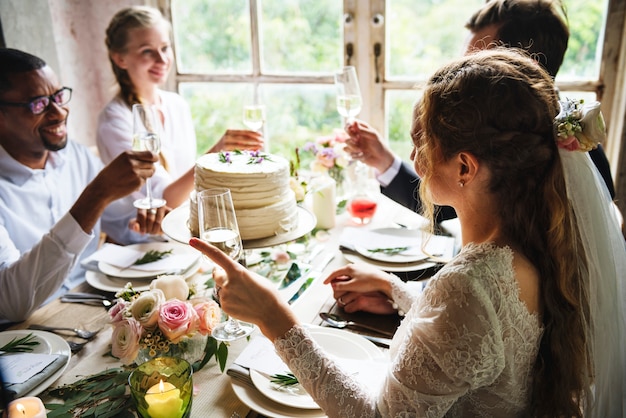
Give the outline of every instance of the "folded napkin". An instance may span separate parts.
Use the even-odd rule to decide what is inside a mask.
[[[173,253],[159,260],[152,262],[143,264],[135,265],[134,262],[145,254],[146,252],[123,246],[107,243],[80,264],[86,269],[99,271],[98,264],[103,262],[115,267],[126,270],[152,272],[161,272],[165,271],[175,273],[183,272],[199,258],[200,254],[192,253],[185,253],[179,254]],[[175,245],[163,247],[169,249],[173,249]]]
[[[62,367],[67,363],[68,356],[61,354],[54,354],[48,356],[55,356],[54,360],[42,369],[24,381],[17,383],[12,383],[11,380],[21,380],[18,378],[11,378],[7,373],[3,363],[10,361],[24,366],[27,365],[37,366],[27,360],[29,356],[43,356],[29,353],[21,353],[19,354],[6,354],[1,357],[3,366],[5,373],[4,377],[7,381],[5,383],[5,389],[9,394],[15,398],[21,397],[29,393],[57,372]],[[19,373],[27,373],[27,370],[23,370]]]

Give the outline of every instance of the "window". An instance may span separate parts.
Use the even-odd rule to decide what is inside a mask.
[[[199,141],[198,152],[203,152],[229,128],[243,128],[242,113],[244,98],[257,93],[267,108],[265,131],[269,151],[291,157],[294,148],[343,126],[336,109],[332,73],[346,63],[357,66],[365,106],[359,116],[384,134],[393,150],[408,161],[411,146],[409,132],[412,105],[421,93],[415,87],[444,62],[460,55],[467,32],[464,28],[465,21],[485,0],[273,0],[162,0],[171,13],[174,31],[178,89],[191,105]],[[606,18],[608,1],[564,0],[568,10],[571,34],[567,55],[556,81],[563,95],[595,99],[602,89],[600,82],[600,61],[602,57],[603,28]]]

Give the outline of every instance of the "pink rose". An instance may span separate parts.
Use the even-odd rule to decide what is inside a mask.
[[[570,137],[560,140],[557,141],[557,146],[562,149],[564,149],[570,151],[575,151],[579,149],[580,145],[576,137],[574,136],[570,136]]]
[[[275,263],[283,265],[289,263],[291,260],[291,258],[287,252],[283,251],[278,251],[274,253],[273,253],[271,257],[272,259]]]
[[[204,299],[200,302],[193,305],[198,317],[198,330],[200,334],[207,335],[211,333],[213,328],[219,323],[221,322],[221,310],[218,304],[214,300]]]
[[[108,312],[111,319],[111,323],[115,325],[119,322],[125,319],[124,315],[129,304],[130,303],[121,299],[117,299],[116,303],[112,306]]]
[[[198,317],[196,312],[188,302],[185,302],[175,299],[164,302],[160,307],[158,323],[159,327],[164,335],[173,343],[178,343],[185,335],[192,334],[197,330]]]
[[[115,324],[112,335],[112,348],[111,352],[114,357],[119,358],[122,363],[127,365],[134,361],[138,353],[140,339],[143,331],[139,322],[132,318],[128,318],[118,322]]]

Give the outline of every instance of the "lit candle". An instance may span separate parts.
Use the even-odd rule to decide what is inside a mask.
[[[336,205],[335,199],[336,187],[335,180],[328,176],[320,176],[320,177],[313,179],[312,189],[313,197],[313,211],[317,219],[317,228],[324,229],[329,229],[335,227]]]
[[[41,400],[36,397],[25,397],[17,399],[10,403],[7,410],[8,412],[8,418],[46,418],[46,410]]]
[[[170,383],[161,381],[149,388],[145,396],[146,403],[148,404],[148,411],[147,411],[151,418],[181,418],[184,412],[182,409],[183,401],[180,397],[180,390]]]

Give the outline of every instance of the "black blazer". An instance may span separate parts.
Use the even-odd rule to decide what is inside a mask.
[[[418,192],[420,181],[412,166],[403,161],[398,173],[387,187],[382,187],[381,190],[384,195],[414,211],[420,213],[422,208],[420,197]],[[613,200],[615,197],[615,190],[608,160],[601,145],[588,153],[603,179]],[[453,208],[448,206],[436,207],[436,219],[437,223],[450,219],[455,218],[456,214]]]

